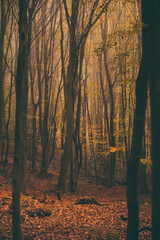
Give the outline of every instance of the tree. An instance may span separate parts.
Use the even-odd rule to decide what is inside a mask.
[[[24,98],[27,85],[27,79],[26,79],[28,68],[27,70],[28,54],[28,42],[27,17],[28,1],[26,0],[19,0],[19,46],[18,61],[16,79],[16,112],[15,135],[15,149],[14,153],[13,176],[13,186],[12,205],[12,209],[13,213],[12,217],[13,221],[13,240],[17,240],[21,239],[20,216],[20,183],[21,171],[20,171],[23,159],[24,145],[24,115],[25,103]]]
[[[144,0],[142,3],[142,58],[138,76],[136,82],[136,106],[134,114],[134,122],[132,139],[132,143],[130,155],[128,160],[127,173],[127,194],[128,216],[127,239],[130,240],[137,240],[139,232],[139,214],[138,193],[138,175],[140,156],[141,152],[142,142],[144,131],[145,115],[147,100],[147,93],[149,73],[149,66],[148,61],[149,57],[148,48],[148,28],[145,26],[148,26],[148,1]]]
[[[42,36],[42,42],[44,51],[43,54],[43,61],[44,67],[43,65],[44,75],[44,103],[43,116],[40,116],[41,125],[41,131],[40,129],[41,134],[42,156],[42,161],[40,173],[43,174],[47,174],[47,169],[51,160],[49,161],[48,162],[49,154],[49,142],[51,141],[50,136],[50,132],[49,127],[51,127],[52,123],[50,122],[49,124],[49,118],[51,119],[52,118],[50,112],[54,112],[50,108],[51,94],[53,98],[54,93],[51,90],[53,82],[54,76],[58,63],[56,63],[54,67],[55,59],[55,37],[57,30],[56,26],[57,22],[57,11],[55,8],[55,1],[52,1],[52,5],[50,7],[54,13],[55,18],[51,17],[51,21],[50,30],[51,34],[47,37],[47,29],[43,27],[45,27],[45,23],[47,15],[47,8],[46,3],[44,6],[42,10],[42,26],[44,30],[43,29]],[[56,128],[54,124],[54,130],[55,130],[53,138],[55,138],[55,136]],[[55,111],[54,121],[55,121],[56,113]],[[58,95],[59,97],[59,92]]]
[[[72,164],[72,150],[74,130],[74,107],[75,99],[78,83],[77,78],[77,74],[79,63],[79,50],[82,44],[86,39],[91,28],[97,21],[100,17],[104,10],[108,5],[110,1],[105,2],[101,7],[99,12],[95,13],[99,6],[99,0],[95,0],[92,5],[86,24],[83,31],[79,33],[77,30],[78,23],[79,9],[80,1],[72,0],[71,5],[71,15],[69,12],[66,0],[62,1],[64,2],[65,13],[69,31],[69,60],[67,70],[67,75],[64,71],[62,76],[65,76],[64,88],[65,102],[65,106],[67,126],[65,143],[64,148],[64,152],[62,156],[61,163],[58,185],[57,188],[60,190],[65,188],[65,184],[67,171],[69,162]]]
[[[30,48],[31,31],[31,27],[30,23],[31,17],[38,1],[33,1],[29,9],[29,0],[19,0],[19,20],[18,24],[19,28],[19,47],[17,68],[16,79],[16,111],[15,134],[15,147],[14,152],[13,175],[12,179],[13,183],[12,203],[12,207],[13,215],[12,213],[13,227],[13,239],[17,240],[21,239],[20,216],[20,191],[25,193],[26,189],[26,155],[25,157],[26,149],[27,127],[27,116],[28,94],[28,59]],[[29,12],[29,19],[28,16],[28,10]]]
[[[150,89],[151,111],[151,121],[152,143],[152,152],[151,156],[153,165],[152,166],[152,182],[153,186],[152,199],[152,239],[155,240],[160,239],[160,182],[160,159],[159,155],[160,143],[160,18],[159,14],[160,8],[160,1],[156,0],[151,0],[153,1],[148,1],[149,21],[149,38],[150,38],[148,50],[150,53]],[[147,1],[142,1],[145,2]]]
[[[109,68],[107,62],[107,52],[106,45],[107,33],[107,29],[106,22],[103,24],[101,24],[102,43],[102,50],[104,57],[104,62],[105,70],[108,86],[110,102],[110,110],[109,115],[108,117],[107,102],[107,98],[104,93],[103,84],[101,80],[101,85],[103,97],[103,99],[105,107],[105,113],[106,119],[108,126],[108,133],[109,143],[109,147],[116,147],[115,137],[114,132],[114,116],[115,108],[113,88],[116,80],[116,75],[112,82],[112,80],[110,75]],[[116,160],[115,152],[113,152],[112,154],[111,152],[110,165],[110,185],[111,187],[114,183],[114,176],[115,172]]]
[[[4,58],[7,56],[4,56],[4,40],[6,29],[8,23],[10,12],[11,4],[8,2],[10,1],[1,0],[0,3],[0,10],[1,14],[0,19],[0,153],[2,149],[2,142],[4,127],[4,122],[5,118],[4,117],[5,113],[4,98],[4,72],[5,72],[4,68],[5,64],[4,63]]]

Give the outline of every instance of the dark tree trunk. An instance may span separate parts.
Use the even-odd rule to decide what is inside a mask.
[[[156,240],[160,239],[160,13],[160,0],[153,0],[149,2],[150,20],[150,47],[149,45],[150,53],[150,87],[151,109],[151,121],[152,141],[152,181],[153,185],[152,200],[152,240]]]
[[[73,24],[69,24],[70,40],[70,55],[68,67],[67,71],[66,82],[64,82],[65,107],[66,112],[67,128],[65,143],[64,148],[64,153],[61,159],[61,165],[58,183],[58,187],[57,185],[58,190],[64,190],[65,188],[65,184],[67,171],[69,162],[72,161],[72,147],[73,143],[74,125],[74,91],[73,86],[75,82],[75,79],[77,75],[78,64],[78,60],[76,42],[76,36],[75,32],[77,24],[78,11],[79,1],[72,0],[72,6],[71,23]],[[66,17],[68,18],[67,14],[66,12]]]
[[[36,172],[36,156],[37,152],[36,143],[36,118],[37,106],[38,106],[37,104],[35,108],[35,104],[33,107],[34,110],[33,111],[32,126],[33,126],[32,129],[33,127],[32,140],[32,172]]]
[[[48,162],[48,155],[47,151],[48,147],[48,140],[49,136],[48,127],[49,107],[49,74],[47,65],[48,63],[48,55],[49,55],[46,38],[46,30],[45,28],[42,35],[43,39],[42,41],[43,43],[44,53],[43,57],[44,67],[44,82],[45,80],[44,87],[44,109],[42,125],[42,134],[41,138],[42,152],[42,161],[41,166],[40,173],[45,175],[47,174]],[[42,16],[43,24],[42,22],[43,27],[45,26],[46,16],[46,3],[44,6],[44,9],[42,9]]]
[[[139,179],[140,191],[142,194],[147,194],[148,192],[147,176],[146,171],[146,164],[144,164],[144,163],[140,161],[139,175]],[[143,144],[141,153],[141,157],[142,159],[146,159],[146,142],[145,131],[144,133]]]
[[[42,145],[42,161],[40,173],[45,175],[47,174],[48,162],[47,150],[48,142],[48,121],[49,105],[48,89],[49,79],[47,75],[45,77],[45,85],[44,102],[44,109],[43,120],[42,141],[41,139]]]
[[[31,93],[31,101],[33,106],[32,125],[32,150],[31,154],[32,164],[32,173],[35,172],[36,172],[36,157],[37,153],[36,142],[36,134],[37,128],[36,119],[37,111],[39,104],[39,99],[36,103],[34,97],[34,85],[35,77],[35,73],[33,74],[31,66],[31,57],[30,55],[29,62],[29,69],[30,77]]]
[[[134,123],[132,139],[132,143],[131,152],[128,160],[127,177],[127,195],[128,213],[128,217],[127,240],[137,240],[139,231],[139,215],[138,192],[138,173],[140,156],[141,152],[142,140],[144,131],[145,115],[147,99],[148,73],[149,75],[148,68],[148,31],[147,27],[148,22],[147,7],[147,1],[142,1],[142,20],[143,24],[142,31],[142,59],[136,84],[136,106],[134,116]]]
[[[81,104],[82,100],[81,91],[81,84],[82,70],[84,55],[85,51],[85,47],[86,39],[84,39],[82,43],[80,48],[79,59],[79,68],[78,83],[79,87],[78,96],[77,108],[76,119],[75,129],[73,138],[75,147],[75,156],[74,158],[75,162],[74,166],[75,165],[74,173],[72,175],[74,176],[75,174],[75,182],[73,178],[73,181],[74,185],[71,190],[71,191],[75,191],[77,186],[78,180],[79,175],[82,164],[83,159],[82,158],[82,145],[80,139],[80,127],[81,119],[80,121],[81,111]]]
[[[1,0],[1,15],[0,32],[0,151],[1,153],[2,145],[4,122],[4,63],[3,65],[4,59],[4,39],[6,24],[5,7],[4,0]]]
[[[112,82],[108,67],[107,60],[106,40],[107,38],[107,26],[105,22],[104,27],[102,24],[101,27],[102,40],[103,42],[102,48],[104,59],[104,64],[105,70],[108,86],[110,100],[110,104],[109,121],[109,143],[110,147],[116,147],[116,145],[114,133],[114,114],[115,110],[114,95],[113,90],[115,79]],[[116,163],[116,157],[115,152],[113,152],[111,153],[110,162],[110,185],[111,187],[114,183],[114,179]],[[107,100],[105,104],[105,110],[106,108]],[[102,83],[101,85],[101,90],[102,88]],[[104,98],[103,96],[103,100],[104,102]]]
[[[86,117],[87,110],[86,112],[87,108],[87,98],[86,94],[87,82],[86,83],[87,77],[87,66],[88,64],[87,63],[89,62],[85,61],[85,79],[84,86],[83,101],[83,134],[82,132],[83,136],[84,152],[84,163],[85,173],[86,177],[88,173],[87,158],[87,131],[86,133],[87,129],[87,120],[86,122],[87,118],[86,120],[87,116]]]
[[[24,95],[23,96],[23,148],[22,157],[23,161],[21,163],[21,179],[20,188],[22,193],[25,194],[26,194],[27,173],[27,166],[28,146],[28,132],[27,123],[28,103],[28,61],[30,52],[31,36],[32,23],[31,18],[32,20],[34,10],[38,1],[39,0],[32,1],[32,4],[30,8],[29,7],[29,1],[24,0],[26,1],[26,7],[28,7],[28,12],[26,9],[26,15],[29,13],[28,17],[27,15],[24,22],[24,23],[26,38],[26,43],[25,41],[26,47],[26,49],[24,53],[25,57],[26,65],[23,69],[24,69],[24,72],[20,73],[22,74],[23,87],[21,87],[25,89],[22,90]]]
[[[90,128],[90,132],[89,136],[90,144],[89,143],[91,151],[93,155],[94,163],[94,168],[96,180],[96,186],[98,183],[98,177],[97,166],[97,162],[95,152],[93,139],[92,126],[90,114],[89,109],[87,96],[86,96],[87,112],[88,117],[88,121]]]
[[[24,96],[26,96],[26,88],[28,84],[28,79],[26,78],[27,74],[28,66],[27,68],[28,60],[28,34],[27,27],[27,13],[28,1],[21,0],[19,3],[19,47],[18,60],[16,80],[16,112],[15,135],[15,150],[14,154],[13,175],[13,182],[12,209],[13,213],[12,217],[13,221],[13,240],[21,240],[20,213],[20,186],[21,168],[23,160],[24,142],[24,118],[25,100]]]
[[[9,126],[11,115],[11,105],[12,93],[13,79],[12,80],[13,76],[11,76],[10,88],[9,99],[8,114],[8,119],[6,125],[6,130],[5,128],[6,134],[6,142],[7,140],[6,144],[5,159],[3,164],[3,168],[4,170],[8,162],[8,158],[7,160],[9,149]]]

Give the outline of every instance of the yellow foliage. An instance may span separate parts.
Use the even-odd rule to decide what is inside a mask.
[[[139,160],[142,161],[140,162],[144,164],[145,165],[149,165],[147,164],[152,165],[152,162],[150,158],[143,158]]]
[[[124,151],[125,149],[125,147],[117,148],[119,147],[109,147],[109,152],[112,153],[116,152],[117,151]]]

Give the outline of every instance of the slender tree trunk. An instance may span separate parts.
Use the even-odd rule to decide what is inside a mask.
[[[70,39],[70,52],[69,57],[70,55],[69,62],[67,72],[66,80],[64,84],[65,104],[66,115],[67,125],[67,129],[65,142],[64,149],[64,153],[61,160],[61,164],[59,177],[57,189],[60,190],[64,190],[65,188],[65,183],[68,166],[69,162],[72,161],[72,147],[73,143],[74,125],[74,100],[75,88],[74,90],[73,86],[75,83],[75,79],[77,75],[78,64],[78,60],[76,42],[76,36],[75,32],[77,24],[78,11],[79,1],[72,0],[72,9],[71,20],[72,24],[70,25],[69,23]],[[66,17],[68,18],[67,14],[66,12]]]
[[[148,73],[149,75],[148,68],[148,30],[146,26],[147,25],[143,25],[142,30],[142,59],[138,77],[136,83],[136,106],[134,116],[134,123],[132,139],[132,143],[131,152],[128,160],[127,177],[127,195],[128,213],[128,217],[127,240],[137,240],[139,231],[139,214],[138,191],[138,175],[140,155],[141,153],[142,140],[144,132],[145,115],[147,99]],[[142,1],[142,20],[143,24],[148,24],[147,7],[146,1]]]
[[[20,214],[20,186],[21,172],[21,168],[23,160],[24,142],[24,115],[25,101],[24,96],[26,96],[26,89],[28,82],[26,78],[27,74],[28,55],[28,51],[27,18],[27,13],[28,1],[21,0],[19,3],[19,46],[18,63],[17,67],[16,86],[16,112],[15,135],[15,150],[14,154],[13,175],[13,188],[12,203],[12,207],[13,215],[12,213],[13,225],[13,240],[21,240]]]
[[[114,133],[114,115],[115,107],[113,89],[114,85],[112,82],[108,67],[107,60],[106,42],[107,34],[107,27],[105,22],[104,27],[104,29],[102,24],[101,26],[101,30],[103,45],[102,49],[103,51],[104,60],[104,64],[106,75],[108,86],[109,93],[110,99],[110,108],[109,123],[109,127],[110,137],[109,141],[110,147],[115,147],[116,145]],[[116,156],[114,151],[112,154],[111,152],[110,163],[110,185],[111,187],[114,183],[114,178],[116,163]]]
[[[69,164],[71,157],[72,159],[72,147],[73,141],[74,123],[74,114],[73,105],[74,103],[73,98],[73,94],[72,83],[69,83],[68,81],[66,88],[66,100],[65,98],[66,105],[66,113],[67,125],[66,140],[65,138],[64,152],[61,161],[61,165],[59,177],[58,186],[57,185],[58,190],[65,190],[65,183],[68,166],[68,162]],[[69,79],[68,77],[72,75],[71,74],[72,70],[69,71],[69,76],[66,78]]]
[[[88,173],[87,160],[87,131],[86,116],[86,82],[84,85],[84,91],[83,106],[83,136],[84,152],[84,163],[85,171],[85,175],[86,177]]]
[[[81,152],[81,148],[80,135],[80,121],[81,105],[81,87],[78,94],[78,97],[77,110],[76,123],[74,135],[75,154],[75,158],[74,156],[75,162],[75,186],[72,187],[71,191],[75,191],[78,179],[78,174],[79,176],[80,169],[82,165],[82,159],[81,157],[79,162],[78,159],[79,161],[79,152]],[[82,154],[81,155],[82,157]]]
[[[35,77],[35,73],[33,74],[31,66],[31,57],[30,55],[29,62],[29,67],[30,77],[31,93],[31,101],[33,106],[32,121],[32,150],[31,154],[32,164],[32,172],[36,172],[36,156],[37,152],[36,143],[36,136],[37,126],[36,121],[37,121],[36,119],[37,111],[39,104],[39,99],[36,104],[36,101],[35,103],[34,96],[34,89]]]
[[[48,149],[48,139],[49,135],[48,130],[48,125],[49,107],[49,76],[47,62],[48,64],[48,53],[49,55],[48,48],[46,38],[45,33],[46,35],[46,28],[43,32],[43,43],[44,51],[43,55],[44,69],[44,82],[45,80],[44,87],[44,109],[42,125],[42,136],[41,140],[42,148],[42,160],[40,173],[45,175],[47,174],[48,160],[47,147]],[[43,24],[42,22],[43,27],[44,27],[46,19],[46,3],[43,10],[42,8],[42,16]]]
[[[33,111],[32,126],[33,130],[32,137],[32,172],[36,172],[36,155],[37,151],[36,144],[36,116],[37,108],[34,104],[33,109],[34,109]]]
[[[152,181],[153,185],[152,200],[152,240],[156,240],[160,239],[160,159],[159,155],[160,147],[160,14],[159,16],[160,10],[160,0],[153,0],[149,1],[150,21],[150,47],[149,45],[150,53],[150,69],[151,73],[150,78],[150,88],[151,110],[151,120],[152,142],[152,155],[151,153],[153,163],[152,168]]]
[[[86,177],[88,173],[87,154],[87,115],[86,117],[87,109],[87,97],[86,93],[87,85],[87,70],[88,60],[86,60],[85,63],[85,80],[84,84],[83,99],[83,110],[82,108],[83,116],[83,125],[82,123],[83,129],[83,136],[84,152],[84,165],[85,171],[85,175]]]
[[[4,110],[5,112],[4,105],[4,63],[3,65],[4,59],[3,60],[4,54],[4,42],[5,28],[6,22],[5,17],[5,9],[4,0],[1,0],[1,15],[0,32],[0,152],[1,154],[2,145],[4,122]]]
[[[142,194],[147,194],[148,190],[147,180],[146,169],[146,164],[144,164],[144,163],[140,161],[139,177],[139,182],[140,190]],[[141,157],[142,159],[146,159],[146,141],[145,130],[144,132],[143,143],[141,153]]]
[[[85,47],[86,39],[84,39],[82,43],[80,48],[79,59],[78,84],[79,85],[78,96],[77,108],[76,119],[75,129],[73,138],[75,146],[75,158],[74,156],[75,162],[75,169],[74,171],[76,174],[73,173],[72,176],[76,175],[75,176],[75,186],[72,186],[72,187],[71,191],[75,191],[78,180],[78,176],[80,172],[80,167],[81,169],[83,159],[82,158],[82,148],[80,140],[80,126],[81,120],[80,122],[81,110],[81,104],[82,100],[81,93],[81,84],[82,70],[84,55],[85,51]],[[79,156],[80,156],[80,160],[79,161]],[[74,178],[73,181],[71,182],[74,182]],[[80,152],[80,155],[79,154]]]
[[[48,119],[49,107],[48,90],[48,85],[49,81],[48,76],[45,76],[45,86],[44,103],[44,108],[43,121],[43,125],[42,129],[43,127],[42,133],[43,131],[42,138],[42,161],[40,173],[46,175],[47,173],[48,161],[47,154],[48,138]]]
[[[23,194],[26,194],[27,173],[27,165],[28,147],[28,133],[27,122],[28,104],[28,69],[29,69],[28,65],[28,61],[30,52],[31,34],[32,23],[31,18],[32,20],[32,14],[37,0],[33,2],[32,3],[32,7],[30,8],[29,14],[26,18],[25,21],[25,26],[27,37],[26,41],[27,47],[25,54],[26,61],[26,65],[24,69],[25,69],[23,77],[24,85],[24,90],[23,101],[24,105],[23,112],[23,135],[24,133],[23,140],[23,146],[24,144],[23,151],[23,160],[21,164],[21,181],[20,185],[21,191]],[[30,3],[28,2],[30,1],[26,2],[26,6]],[[27,13],[25,14],[28,14],[27,10],[26,11]]]
[[[4,161],[3,166],[4,170],[8,162],[8,158],[7,160],[9,149],[9,126],[11,115],[11,105],[12,93],[13,79],[12,80],[13,76],[11,76],[10,88],[9,99],[8,114],[8,119],[6,125],[6,130],[5,128],[6,134],[6,142],[7,140],[6,145],[5,159]]]
[[[91,119],[89,109],[88,102],[88,98],[86,102],[87,104],[87,111],[88,119],[90,130],[89,138],[90,138],[91,151],[93,155],[94,163],[94,168],[96,180],[96,186],[98,183],[98,178],[97,167],[97,163],[95,153],[93,138],[92,127]]]

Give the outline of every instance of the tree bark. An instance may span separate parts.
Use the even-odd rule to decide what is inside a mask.
[[[112,82],[108,67],[107,60],[106,42],[107,34],[107,27],[105,22],[104,27],[104,29],[102,24],[101,27],[101,31],[103,44],[102,47],[104,59],[104,64],[105,70],[108,86],[110,101],[110,108],[109,117],[109,121],[107,120],[109,123],[109,143],[110,147],[116,147],[116,145],[114,133],[114,116],[115,110],[114,95],[113,90],[115,79]],[[113,186],[114,182],[115,169],[116,165],[116,159],[115,152],[113,152],[112,154],[111,152],[110,163],[110,186]],[[107,102],[106,100],[105,108],[106,110],[106,106]],[[106,115],[107,117],[107,112]],[[102,84],[101,85],[102,87]]]
[[[137,240],[139,231],[139,214],[138,191],[138,175],[140,155],[141,153],[142,140],[144,132],[145,115],[147,99],[147,95],[148,77],[149,73],[148,71],[149,67],[148,62],[148,30],[146,26],[148,23],[147,1],[142,1],[142,21],[143,25],[142,30],[142,59],[139,71],[139,74],[136,83],[136,106],[134,114],[134,123],[132,139],[132,143],[130,155],[128,160],[127,175],[127,195],[128,217],[127,240]]]
[[[75,32],[77,23],[78,11],[79,1],[72,0],[72,6],[71,23],[73,24],[68,24],[69,26],[70,38],[70,47],[69,62],[67,72],[66,80],[64,83],[65,106],[67,125],[67,129],[63,155],[61,159],[61,165],[58,183],[57,189],[60,190],[65,190],[65,183],[68,166],[68,164],[72,159],[72,147],[73,143],[74,123],[74,91],[73,87],[77,73],[78,65],[78,60],[76,42],[76,36]],[[67,16],[67,11],[66,13],[66,18]]]
[[[0,32],[0,153],[1,151],[2,145],[4,122],[4,110],[5,112],[4,105],[4,63],[4,58],[3,60],[4,54],[4,37],[6,28],[6,24],[5,7],[4,0],[1,0],[1,15]]]
[[[25,100],[24,96],[26,96],[26,89],[28,83],[28,79],[26,78],[28,69],[27,65],[28,61],[28,42],[27,19],[27,13],[28,1],[21,0],[19,3],[19,47],[18,60],[16,80],[16,112],[15,135],[15,149],[14,153],[13,176],[13,184],[12,203],[12,207],[13,215],[12,213],[13,227],[13,240],[21,240],[20,213],[20,189],[21,171],[21,167],[23,162],[24,142],[24,127],[25,129],[24,118]]]
[[[160,14],[159,16],[160,8],[160,0],[151,0],[149,4],[149,9],[150,23],[149,27],[150,33],[150,45],[148,49],[150,50],[150,88],[151,110],[151,121],[152,143],[152,152],[151,156],[153,165],[152,166],[152,182],[153,186],[152,197],[152,240],[156,240],[160,239],[160,159],[159,155],[160,145]]]

